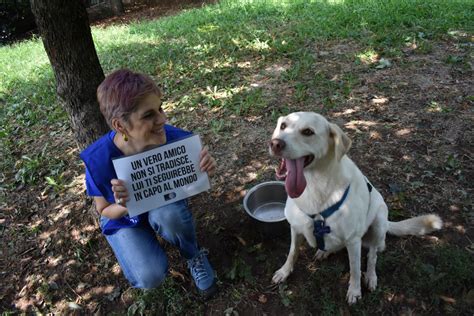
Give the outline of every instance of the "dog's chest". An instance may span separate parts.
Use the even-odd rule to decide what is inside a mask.
[[[352,228],[344,228],[340,226],[346,226],[347,209],[346,200],[349,186],[340,197],[339,191],[334,194],[319,194],[314,192],[310,195],[303,194],[300,198],[294,200],[295,204],[301,212],[305,214],[304,217],[311,221],[315,224],[310,226],[306,229],[312,229],[311,233],[315,236],[319,249],[329,251],[335,251],[343,247],[346,233],[352,234]]]
[[[325,251],[332,252],[338,251],[339,250],[344,247],[344,241],[334,229],[333,230],[330,234],[325,235],[324,239],[325,247]]]
[[[305,191],[299,198],[295,199],[294,200],[295,203],[301,211],[308,215],[314,215],[319,213],[324,210],[325,204],[328,204],[323,202],[324,200],[324,196],[320,194],[316,193],[310,193]]]

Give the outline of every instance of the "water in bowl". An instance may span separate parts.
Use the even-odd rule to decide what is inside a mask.
[[[277,202],[270,202],[261,205],[257,208],[255,210],[253,213],[254,216],[259,219],[263,221],[268,222],[276,221],[284,219],[284,211],[285,203]]]

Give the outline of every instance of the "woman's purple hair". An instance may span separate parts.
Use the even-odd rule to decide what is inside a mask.
[[[122,119],[127,123],[131,113],[135,111],[138,104],[143,98],[151,93],[153,93],[161,97],[161,91],[154,81],[147,75],[126,69],[120,69],[109,74],[99,86],[97,90],[97,98],[100,106],[100,110],[110,127],[112,128],[112,119],[117,118]]]

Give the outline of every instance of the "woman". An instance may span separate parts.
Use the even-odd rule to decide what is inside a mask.
[[[165,279],[168,268],[168,263],[166,255],[156,238],[156,233],[160,234],[164,239],[179,248],[181,255],[185,258],[198,291],[206,298],[215,293],[216,289],[214,272],[207,258],[207,251],[198,248],[193,219],[186,200],[179,201],[150,211],[137,217],[128,217],[127,210],[128,193],[122,180],[117,179],[112,162],[112,158],[135,154],[158,145],[162,145],[192,133],[165,124],[168,119],[161,106],[161,91],[149,76],[123,69],[112,73],[98,86],[97,95],[101,111],[112,130],[87,148],[80,155],[86,166],[86,185],[88,194],[94,198],[97,210],[101,216],[100,221],[102,231],[115,254],[125,276],[134,288],[155,288]],[[216,162],[205,147],[200,154],[200,169],[210,175],[215,172]]]

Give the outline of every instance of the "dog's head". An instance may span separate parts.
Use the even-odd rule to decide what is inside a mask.
[[[308,169],[317,167],[322,160],[329,160],[339,161],[346,154],[350,147],[351,141],[337,125],[330,123],[321,115],[311,112],[296,112],[279,118],[270,143],[270,154],[282,158],[281,164],[277,171],[277,178],[286,179],[285,183],[286,189],[291,198],[298,198],[303,192],[306,186],[306,182],[303,171]]]

